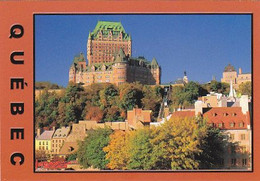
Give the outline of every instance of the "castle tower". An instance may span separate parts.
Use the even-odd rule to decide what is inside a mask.
[[[151,73],[153,77],[154,80],[151,81],[150,84],[154,84],[158,85],[160,84],[161,76],[161,69],[156,59],[154,58],[153,57],[151,64]]]
[[[118,53],[115,57],[113,68],[113,72],[114,82],[116,85],[119,85],[123,83],[127,82],[127,58],[122,48],[121,47]]]
[[[231,80],[233,84],[237,84],[237,73],[234,67],[234,66],[231,65],[231,64],[227,64],[229,65],[225,67],[223,74],[223,79],[222,77],[221,82],[230,83]]]
[[[122,48],[126,54],[127,55],[131,56],[131,49],[132,43],[130,35],[126,33],[124,28],[121,23],[121,22],[98,21],[98,22],[93,32],[90,32],[88,36],[87,51],[87,57],[89,65],[93,64],[94,63],[106,63],[113,62],[115,54]]]
[[[83,72],[85,71],[86,67],[86,61],[84,57],[83,53],[80,53],[80,54],[74,57],[73,62],[69,70],[69,81],[72,82],[76,83],[81,82],[83,82]]]

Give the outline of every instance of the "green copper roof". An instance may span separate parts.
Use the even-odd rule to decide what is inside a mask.
[[[96,38],[99,32],[101,31],[103,35],[104,36],[108,36],[108,35],[110,31],[112,32],[112,36],[117,37],[121,31],[124,39],[130,40],[130,36],[126,33],[124,28],[121,23],[122,22],[118,22],[102,21],[98,21],[98,22],[95,28],[91,34],[90,32],[89,38]]]
[[[84,57],[84,55],[85,54],[81,53],[80,54],[75,56],[73,60],[73,63],[83,62],[86,61]]]
[[[115,62],[123,62],[127,61],[126,58],[126,56],[122,48],[121,47],[118,53],[115,58]]]

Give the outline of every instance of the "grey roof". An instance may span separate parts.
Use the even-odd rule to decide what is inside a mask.
[[[53,135],[53,138],[66,138],[68,136],[70,129],[70,127],[64,127],[57,129]]]
[[[38,140],[51,140],[52,136],[54,132],[54,130],[50,130],[52,131],[45,131],[39,136],[35,138]]]

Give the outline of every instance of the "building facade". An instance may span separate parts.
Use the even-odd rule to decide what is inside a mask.
[[[63,145],[65,140],[69,134],[70,130],[70,127],[62,127],[58,129],[57,129],[53,135],[51,140],[52,148],[52,154],[57,155],[55,154],[59,154],[60,150]]]
[[[88,64],[86,61],[82,53],[75,57],[69,71],[69,81],[76,83],[81,83],[85,86],[90,85],[93,83],[112,83],[118,85],[127,82],[139,82],[143,84],[152,85],[159,85],[161,77],[161,69],[156,59],[154,57],[151,62],[145,59],[146,58],[140,56],[136,58],[131,57],[131,51],[132,41],[130,35],[126,33],[121,23],[115,22],[109,22],[99,21],[95,29],[89,35],[87,46],[87,54]]]
[[[52,137],[55,131],[56,130],[46,130],[41,133],[39,128],[38,130],[37,128],[37,134],[35,140],[35,150],[38,151],[43,151],[48,154],[51,154],[52,147],[51,142]]]
[[[251,73],[242,73],[242,69],[240,67],[239,70],[238,75],[236,70],[230,63],[229,65],[225,67],[223,74],[223,76],[221,80],[221,82],[229,83],[233,82],[231,83],[233,84],[235,89],[239,88],[239,85],[246,82],[250,81],[251,83]]]

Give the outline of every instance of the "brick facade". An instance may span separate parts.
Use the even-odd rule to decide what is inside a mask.
[[[138,81],[143,84],[151,85],[160,84],[161,74],[161,69],[154,57],[152,61],[147,60],[143,57],[139,57],[135,58],[131,57],[132,41],[130,35],[126,33],[121,23],[117,22],[109,22],[99,21],[97,24],[95,29],[91,32],[89,34],[87,46],[87,54],[88,64],[86,61],[82,52],[79,56],[75,56],[75,57],[69,71],[69,81],[76,83],[81,83],[85,86],[89,85],[93,83],[111,83],[119,85],[125,82],[129,82],[129,83]]]

